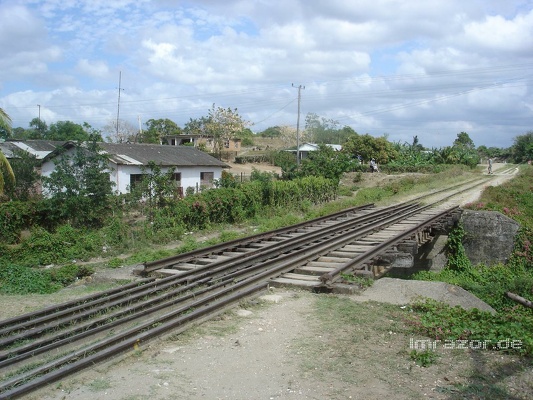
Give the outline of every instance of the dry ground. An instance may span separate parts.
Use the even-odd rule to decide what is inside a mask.
[[[533,370],[517,357],[487,350],[454,350],[436,349],[439,356],[435,363],[426,368],[418,366],[409,356],[411,338],[420,339],[408,331],[403,318],[409,311],[408,306],[387,304],[385,296],[380,302],[369,301],[361,302],[356,297],[319,295],[295,290],[272,289],[266,298],[251,300],[232,310],[183,334],[157,339],[111,362],[100,365],[42,389],[26,398],[56,400],[62,399],[83,400],[106,398],[111,400],[230,399],[410,399],[533,399]],[[66,289],[52,296],[0,296],[0,308],[12,315],[86,294],[110,280],[133,279],[130,267],[98,272],[93,281]],[[339,312],[345,307],[352,308],[357,318],[346,321]],[[327,300],[333,300],[334,309],[324,308]],[[375,175],[372,179],[389,179]]]
[[[278,289],[262,300],[251,301],[184,334],[160,339],[113,362],[100,365],[34,393],[29,399],[60,399],[91,400],[97,398],[128,400],[213,399],[247,400],[252,399],[440,399],[527,399],[533,397],[532,374],[516,357],[486,350],[452,350],[437,348],[438,360],[428,367],[421,367],[410,359],[410,338],[421,339],[409,333],[402,319],[409,310],[405,307],[369,302],[359,303],[347,296],[332,305],[355,307],[357,323],[343,321],[336,315],[338,309],[324,313],[324,295]]]

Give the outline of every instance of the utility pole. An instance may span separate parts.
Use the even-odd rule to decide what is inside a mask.
[[[118,141],[119,133],[119,120],[120,104],[120,100],[121,90],[124,90],[122,89],[121,88],[121,71],[119,71],[119,78],[118,97],[117,112],[116,131],[117,139]]]
[[[38,123],[39,121],[38,130],[40,135],[42,135],[43,131],[42,133],[41,115],[41,105],[38,104]]]
[[[299,140],[299,132],[300,112],[301,92],[302,89],[305,89],[305,86],[300,85],[296,87],[293,83],[292,86],[293,87],[298,89],[298,105],[297,126],[296,138],[297,142],[297,154],[296,152],[297,158],[297,166],[299,166],[300,162]]]
[[[142,116],[138,115],[139,132],[139,138],[142,138],[142,132],[143,134],[142,130],[141,117]],[[138,142],[136,139],[136,143]]]

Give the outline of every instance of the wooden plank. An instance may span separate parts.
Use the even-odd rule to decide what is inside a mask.
[[[332,271],[336,268],[330,266],[330,267],[307,266],[306,266],[302,267],[300,267],[295,269],[296,273],[312,275],[321,275],[328,272]]]
[[[270,280],[270,285],[276,287],[281,287],[286,286],[295,287],[310,288],[318,286],[316,282],[307,281],[290,279],[280,278],[275,278]]]
[[[289,279],[299,280],[308,281],[313,281],[317,283],[321,282],[320,281],[318,276],[293,273],[286,273],[282,275],[282,278]]]

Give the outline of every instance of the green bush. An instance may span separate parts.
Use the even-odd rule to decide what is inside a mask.
[[[73,283],[76,279],[91,275],[94,271],[89,267],[72,264],[67,265],[57,268],[39,269],[10,264],[0,267],[0,292],[6,294],[47,294],[56,292],[66,285]]]
[[[49,270],[44,270],[34,269],[18,265],[9,264],[9,265],[0,267],[0,292],[7,294],[28,294],[32,293],[41,294],[46,294],[55,292],[63,286],[53,281]]]

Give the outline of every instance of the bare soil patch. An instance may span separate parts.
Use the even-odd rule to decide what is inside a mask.
[[[127,400],[140,399],[162,400],[171,399],[384,399],[527,399],[533,397],[533,375],[524,362],[513,356],[486,350],[447,350],[439,348],[437,362],[427,367],[420,367],[409,357],[411,336],[402,318],[409,311],[401,306],[369,302],[355,302],[351,297],[316,295],[306,292],[278,289],[271,292],[265,300],[252,300],[183,334],[159,339],[112,362],[102,364],[29,395],[29,399],[63,399],[86,400],[100,398]],[[342,320],[355,313],[357,320]],[[350,314],[343,309],[352,309]]]

